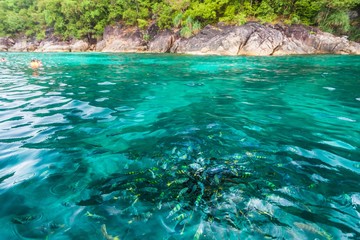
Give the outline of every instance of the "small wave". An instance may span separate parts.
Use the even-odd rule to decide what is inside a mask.
[[[108,100],[109,100],[109,98],[99,98],[94,100],[97,102],[102,102]]]
[[[99,83],[97,84],[101,86],[104,85],[116,85],[116,83],[111,82],[108,81]]]
[[[336,90],[336,88],[330,87],[324,87],[322,88],[326,89],[330,91],[332,91]]]
[[[321,141],[320,143],[335,147],[342,148],[350,150],[354,150],[357,149],[353,146],[349,144],[339,140],[334,140],[332,141]]]
[[[346,117],[337,117],[339,120],[351,122],[355,122],[357,121]]]

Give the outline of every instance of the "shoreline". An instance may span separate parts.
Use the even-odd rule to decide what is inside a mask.
[[[50,37],[40,41],[23,38],[16,39],[8,38],[0,38],[0,52],[84,52],[127,53],[170,53],[192,55],[240,56],[272,56],[305,55],[333,54],[342,55],[360,55],[360,43],[349,41],[346,36],[339,37],[319,30],[313,27],[309,27],[301,25],[279,25],[261,24],[254,22],[250,22],[240,26],[227,26],[220,24],[215,26],[209,25],[205,27],[195,35],[189,38],[181,38],[177,29],[160,31],[155,25],[151,25],[147,30],[141,30],[137,28],[132,28],[120,25],[116,26],[106,26],[102,39],[92,44],[84,40],[61,41]]]

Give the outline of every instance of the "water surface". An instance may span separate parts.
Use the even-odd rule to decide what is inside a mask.
[[[0,57],[6,57],[8,61],[0,64],[0,225],[1,239],[238,239],[360,239],[360,233],[360,90],[360,56],[229,57],[134,54],[72,54],[0,53]],[[40,58],[45,66],[38,70],[29,69],[28,64],[32,58]]]

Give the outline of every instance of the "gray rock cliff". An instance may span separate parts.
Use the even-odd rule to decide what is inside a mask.
[[[227,26],[220,23],[216,26],[206,26],[197,34],[189,38],[181,38],[178,31],[170,30],[160,31],[154,22],[147,30],[141,30],[135,27],[129,27],[121,25],[111,26],[106,26],[102,39],[95,44],[91,45],[86,41],[82,40],[76,41],[61,41],[55,38],[49,38],[42,41],[28,40],[24,38],[13,40],[9,38],[0,38],[0,51],[26,51],[49,52],[80,52],[84,51],[119,52],[142,52],[163,53],[167,52],[184,54],[213,55],[246,55],[257,56],[280,55],[305,54],[360,54],[360,44],[355,42],[349,41],[345,36],[341,37],[326,33],[312,27],[308,27],[300,25],[280,25],[261,24],[254,22],[250,22],[241,26]]]

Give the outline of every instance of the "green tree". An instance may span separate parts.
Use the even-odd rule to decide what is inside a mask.
[[[85,38],[92,39],[101,36],[106,25],[119,23],[146,28],[150,22],[156,22],[161,29],[174,27],[181,28],[181,35],[186,36],[192,35],[205,24],[214,24],[220,21],[229,24],[242,24],[249,20],[268,22],[284,21],[288,23],[299,23],[318,26],[324,30],[339,34],[348,34],[359,35],[359,19],[350,21],[348,14],[350,9],[360,9],[360,0],[321,0],[317,1],[309,0],[0,0],[0,35],[4,36],[20,34],[30,36],[35,36],[40,39],[45,37],[45,30],[52,29],[55,34],[64,39],[71,38]]]

